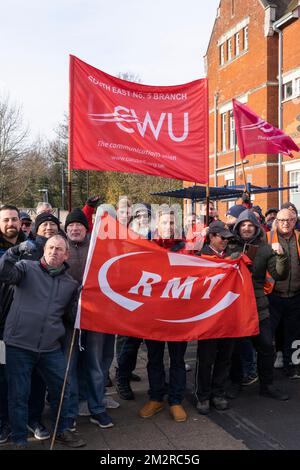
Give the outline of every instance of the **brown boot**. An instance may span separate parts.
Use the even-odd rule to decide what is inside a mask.
[[[163,409],[163,402],[161,402],[150,400],[151,401],[147,402],[139,412],[139,416],[143,418],[147,418],[151,417]]]
[[[170,408],[170,413],[173,419],[177,422],[182,422],[186,421],[187,417],[187,415],[182,405],[171,405]]]

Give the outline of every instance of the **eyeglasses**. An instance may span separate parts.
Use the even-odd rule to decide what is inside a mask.
[[[30,227],[31,226],[31,222],[23,222],[22,220],[21,225],[25,225],[26,227]]]
[[[295,221],[295,219],[276,219],[278,222],[283,223],[291,223]]]
[[[223,240],[224,241],[226,241],[227,240],[228,242],[228,238],[226,237],[224,237],[218,234],[214,234]]]

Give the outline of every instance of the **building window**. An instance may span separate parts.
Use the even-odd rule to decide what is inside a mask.
[[[299,170],[297,171],[293,171],[289,172],[289,182],[290,186],[296,186],[297,184],[297,188],[291,189],[290,192],[290,196],[289,200],[297,207],[299,213],[300,203],[300,172]]]
[[[232,58],[232,40],[231,38],[227,41],[228,53],[228,60],[229,62]]]
[[[220,64],[221,66],[224,65],[225,61],[225,46],[223,43],[220,47]]]
[[[248,50],[248,26],[246,26],[243,31],[244,35],[244,50]]]
[[[284,94],[283,92],[284,98],[285,100],[291,98],[293,95],[293,82],[291,81],[287,82],[289,83],[284,84]]]
[[[223,113],[221,116],[221,120],[222,138],[221,144],[222,146],[222,150],[223,152],[226,151],[226,136],[227,122],[227,118],[226,113]]]
[[[237,57],[240,53],[240,33],[238,32],[235,36],[235,54]]]
[[[235,125],[233,111],[230,111],[230,120],[229,131],[229,135],[230,149],[234,149],[235,143]]]

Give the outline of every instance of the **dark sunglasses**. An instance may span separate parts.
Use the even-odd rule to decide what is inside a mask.
[[[22,221],[21,224],[21,225],[25,225],[26,227],[30,227],[32,222],[26,222]]]

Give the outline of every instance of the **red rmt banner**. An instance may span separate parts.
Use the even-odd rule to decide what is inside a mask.
[[[248,258],[244,256],[235,260],[193,256],[167,250],[148,240],[137,239],[136,235],[123,227],[121,237],[110,239],[108,227],[117,224],[115,233],[120,234],[120,225],[108,215],[95,223],[84,281],[75,327],[89,330],[164,341],[183,341],[213,338],[250,336],[258,334],[258,316],[251,275],[247,267]],[[127,239],[123,234],[127,231]]]
[[[208,184],[208,94],[207,79],[200,79],[187,84],[175,86],[151,86],[125,81],[107,74],[87,64],[74,56],[70,56],[70,74],[69,169],[75,169],[126,172],[147,174],[196,182],[204,184]]]
[[[283,153],[293,158],[292,151],[300,152],[299,148],[292,138],[279,129],[273,126],[254,113],[250,108],[236,100],[233,100],[234,117],[238,143],[240,151],[240,155],[243,160],[246,155],[268,153]]]

